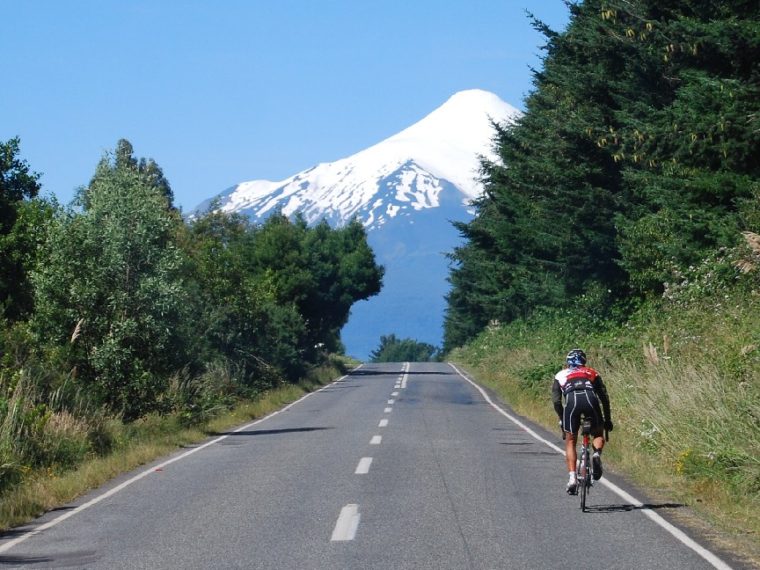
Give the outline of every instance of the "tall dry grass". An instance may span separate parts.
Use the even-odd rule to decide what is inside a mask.
[[[725,378],[717,367],[709,363],[663,361],[647,365],[624,361],[610,370],[611,395],[623,416],[621,426],[638,447],[647,452],[661,457],[676,474],[697,478],[725,479],[741,493],[750,495],[760,493],[760,378],[738,381]]]

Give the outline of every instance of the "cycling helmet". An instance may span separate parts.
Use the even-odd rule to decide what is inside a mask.
[[[574,348],[567,354],[566,359],[567,365],[571,367],[577,367],[585,365],[587,360],[584,351],[578,348]]]

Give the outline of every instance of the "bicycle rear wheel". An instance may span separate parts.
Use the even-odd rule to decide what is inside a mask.
[[[586,501],[589,482],[589,456],[587,447],[584,446],[578,475],[578,480],[580,500],[580,507],[582,512],[586,512]]]

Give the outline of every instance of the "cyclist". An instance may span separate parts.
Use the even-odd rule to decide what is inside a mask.
[[[592,458],[594,479],[598,480],[602,475],[601,455],[604,444],[603,429],[609,431],[613,430],[608,394],[600,376],[597,371],[586,365],[586,355],[581,349],[575,348],[566,355],[566,366],[555,375],[552,390],[552,396],[554,408],[558,415],[560,425],[566,434],[566,456],[569,478],[566,489],[569,494],[575,494],[577,490],[576,462],[577,458],[576,447],[577,435],[580,428],[580,420],[582,413],[592,420],[591,432],[593,439],[593,453]]]

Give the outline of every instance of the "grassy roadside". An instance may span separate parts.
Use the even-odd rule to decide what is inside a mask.
[[[177,416],[163,416],[151,415],[126,426],[117,420],[110,420],[105,428],[118,443],[108,455],[87,459],[74,468],[62,472],[51,469],[27,472],[21,483],[4,492],[0,504],[0,530],[4,531],[27,522],[48,511],[64,504],[120,474],[129,471],[174,451],[179,447],[200,442],[215,434],[265,416],[330,382],[358,363],[343,359],[332,359],[329,364],[315,369],[299,384],[286,384],[263,393],[253,401],[242,401],[200,425],[188,426]]]
[[[760,294],[750,286],[723,290],[720,296],[681,298],[681,302],[648,304],[624,324],[594,322],[566,312],[543,315],[531,322],[491,328],[465,347],[454,351],[449,358],[469,371],[477,380],[495,391],[518,412],[555,431],[556,419],[551,403],[550,389],[554,373],[561,368],[566,350],[579,345],[589,354],[590,365],[599,370],[610,392],[615,430],[605,451],[606,467],[638,484],[656,502],[684,504],[690,509],[670,509],[668,513],[699,529],[720,546],[737,554],[760,569],[760,360]]]

